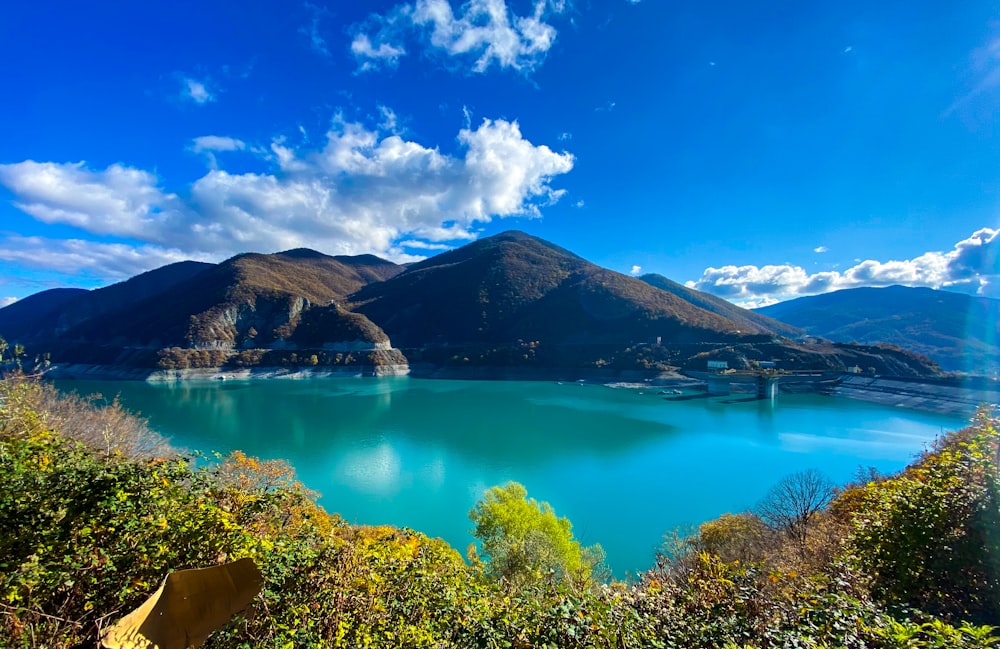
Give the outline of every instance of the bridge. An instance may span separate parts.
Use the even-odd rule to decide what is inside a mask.
[[[829,382],[839,379],[843,372],[806,371],[792,372],[769,369],[747,370],[728,370],[703,372],[687,371],[683,374],[706,382],[708,395],[729,395],[732,391],[732,383],[755,385],[757,398],[773,400],[778,395],[778,384],[812,384]]]

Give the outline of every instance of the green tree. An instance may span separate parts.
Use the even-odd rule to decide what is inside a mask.
[[[482,545],[482,552],[489,560],[486,571],[493,576],[520,583],[537,579],[546,574],[554,575],[556,579],[581,588],[590,584],[595,576],[595,570],[604,565],[604,551],[598,544],[584,548],[574,537],[570,521],[564,517],[558,517],[549,503],[528,499],[525,487],[516,482],[509,482],[505,485],[492,487],[468,514],[475,526],[473,533]]]

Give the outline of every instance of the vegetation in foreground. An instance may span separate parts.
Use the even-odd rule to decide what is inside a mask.
[[[600,580],[600,548],[580,548],[568,522],[512,484],[492,489],[471,514],[482,548],[465,559],[443,542],[403,528],[353,526],[323,511],[283,462],[263,462],[237,453],[208,465],[174,454],[138,420],[113,403],[102,408],[17,375],[0,383],[0,647],[95,647],[100,630],[143,601],[169,571],[252,557],[262,569],[265,589],[247,612],[208,640],[206,647],[872,647],[999,647],[1000,597],[1000,520],[997,422],[984,410],[969,428],[944,437],[901,474],[887,478],[873,476],[833,492],[816,473],[797,474],[782,481],[755,512],[731,515],[703,524],[696,534],[666,545],[656,566],[634,584]]]

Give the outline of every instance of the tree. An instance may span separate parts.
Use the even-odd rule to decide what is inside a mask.
[[[509,482],[505,485],[492,487],[468,514],[475,526],[473,534],[482,543],[482,554],[488,558],[487,573],[519,584],[536,579],[547,573],[559,580],[580,587],[586,586],[593,578],[595,569],[604,564],[604,551],[599,545],[583,548],[573,536],[571,522],[564,517],[558,517],[549,503],[528,499],[525,487],[515,482]]]
[[[818,470],[811,469],[788,475],[772,488],[756,508],[756,514],[772,529],[785,532],[795,539],[804,547],[809,526],[814,517],[828,505],[834,496],[834,485]]]
[[[764,553],[766,529],[765,524],[757,515],[749,512],[734,515],[726,513],[714,520],[703,523],[698,527],[698,540],[702,548],[718,557],[725,562],[739,561],[746,562],[760,561]]]

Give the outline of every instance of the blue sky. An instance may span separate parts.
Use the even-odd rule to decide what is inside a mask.
[[[271,252],[305,245],[332,254],[372,253],[405,262],[511,228],[541,236],[604,266],[627,273],[656,272],[749,306],[852,286],[904,283],[1000,296],[1000,147],[995,136],[1000,110],[1000,10],[991,2],[667,2],[663,0],[502,0],[322,3],[321,2],[13,3],[0,19],[0,234],[0,304],[54,286],[97,287],[176,260],[220,260],[242,251]]]

